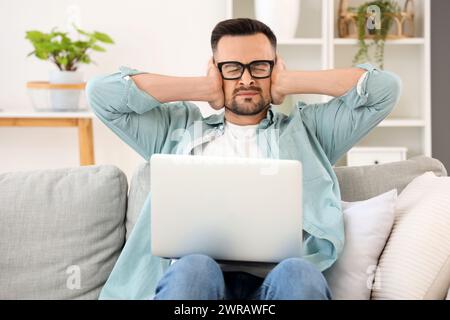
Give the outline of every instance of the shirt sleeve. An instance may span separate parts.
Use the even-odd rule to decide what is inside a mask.
[[[131,147],[146,160],[149,160],[152,154],[161,152],[164,146],[171,143],[175,144],[177,140],[172,141],[170,133],[177,129],[185,129],[192,122],[201,117],[201,113],[196,105],[185,101],[169,103],[162,103],[146,92],[138,88],[130,76],[145,73],[140,71],[126,67],[121,67],[119,72],[104,76],[99,76],[88,81],[86,89],[87,99],[91,108],[98,118]]]
[[[321,145],[331,164],[333,164],[383,120],[387,117],[397,103],[401,94],[401,80],[396,74],[378,69],[367,63],[356,66],[367,70],[360,78],[357,84],[342,96],[334,98],[326,103],[308,105],[299,101],[296,106],[300,111],[303,122],[314,134]]]

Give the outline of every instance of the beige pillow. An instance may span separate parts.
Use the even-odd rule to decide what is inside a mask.
[[[450,177],[436,177],[433,172],[428,172],[412,180],[399,196],[396,206],[396,217],[390,237],[380,258],[375,276],[375,282],[372,291],[372,299],[445,299],[450,283]]]

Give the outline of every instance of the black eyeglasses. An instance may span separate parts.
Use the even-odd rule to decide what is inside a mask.
[[[270,78],[274,64],[274,60],[256,60],[247,64],[243,64],[237,61],[229,61],[221,62],[217,64],[218,68],[220,71],[224,80],[233,80],[240,79],[244,73],[245,69],[248,69],[251,76],[256,79]]]

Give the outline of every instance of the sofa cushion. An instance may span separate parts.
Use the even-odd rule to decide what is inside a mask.
[[[394,221],[395,213],[395,204],[397,200],[397,190],[395,189],[388,192],[369,199],[364,201],[350,202],[342,202],[342,206],[345,224],[345,246],[342,254],[335,264],[324,273],[330,287],[332,294],[334,300],[369,300],[371,294],[372,284],[378,260],[381,254],[391,230]]]
[[[433,172],[427,172],[412,181],[399,196],[396,206],[396,217],[391,235],[381,256],[375,276],[375,283],[372,293],[374,299],[445,299],[450,282],[450,177],[436,177]]]
[[[111,271],[124,243],[124,223],[126,208],[127,182],[124,173],[114,166],[104,165],[60,169],[5,173],[0,175],[0,299],[96,299],[102,287]]]
[[[418,156],[402,161],[376,165],[347,167],[339,167],[333,168],[336,174],[339,182],[342,200],[351,202],[368,199],[393,189],[397,189],[399,195],[409,182],[410,182],[416,177],[428,171],[432,171],[438,176],[446,176],[447,172],[444,166],[439,160],[424,156]]]

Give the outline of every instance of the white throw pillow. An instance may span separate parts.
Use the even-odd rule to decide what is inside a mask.
[[[327,280],[334,299],[341,300],[348,299],[369,300],[375,272],[379,257],[385,245],[394,221],[395,211],[395,205],[397,198],[397,188],[367,200],[354,202],[349,202],[341,201],[344,218],[345,230],[345,246],[342,254],[334,265],[323,274]]]
[[[450,177],[436,177],[433,172],[428,172],[412,180],[399,196],[396,207],[396,217],[392,232],[385,248],[380,258],[379,264],[376,272],[375,283],[372,294],[372,299],[445,299],[450,283]]]

